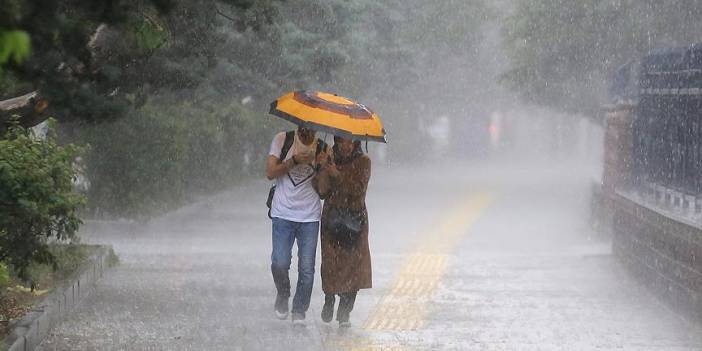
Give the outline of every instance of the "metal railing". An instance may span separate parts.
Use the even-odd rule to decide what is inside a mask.
[[[636,116],[633,122],[633,181],[638,188],[655,193],[658,198],[663,194],[674,194],[667,196],[678,198],[680,205],[684,205],[686,199],[702,197],[702,45],[697,44],[683,49],[662,50],[651,54],[642,59],[638,79],[639,92]],[[662,187],[669,190],[662,191],[658,188]]]

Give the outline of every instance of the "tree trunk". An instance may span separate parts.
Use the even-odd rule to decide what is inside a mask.
[[[0,130],[7,128],[7,123],[13,115],[18,115],[20,125],[24,127],[33,127],[48,119],[47,109],[49,105],[48,101],[42,97],[38,90],[24,95],[6,100],[0,101]]]

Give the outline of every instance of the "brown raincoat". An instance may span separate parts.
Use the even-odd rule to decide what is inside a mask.
[[[325,199],[321,222],[321,248],[322,260],[321,267],[322,287],[325,294],[337,294],[371,288],[372,284],[371,259],[369,250],[368,235],[369,231],[368,218],[365,202],[366,192],[371,170],[370,157],[362,155],[348,164],[336,166],[341,174],[337,179],[332,178],[325,172],[321,172],[316,182],[321,197]],[[328,220],[329,210],[332,207],[350,208],[354,210],[363,211],[362,228],[359,238],[351,249],[341,247],[335,242],[334,237],[325,224]]]

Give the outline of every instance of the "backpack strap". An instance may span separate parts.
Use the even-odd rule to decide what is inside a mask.
[[[326,151],[327,149],[327,145],[323,140],[319,139],[317,141],[316,155],[319,155],[322,151]]]
[[[295,131],[288,131],[287,133],[286,131],[284,143],[281,150],[280,156],[279,158],[280,162],[283,162],[287,155],[294,141]]]

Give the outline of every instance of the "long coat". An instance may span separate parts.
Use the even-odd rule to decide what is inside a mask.
[[[372,279],[371,260],[368,240],[369,226],[365,200],[367,187],[371,171],[371,164],[369,156],[363,155],[347,164],[336,166],[340,174],[337,179],[330,176],[325,172],[321,172],[316,183],[321,196],[324,200],[321,223],[321,250],[322,260],[321,267],[322,287],[325,294],[336,294],[356,291],[372,287]],[[348,208],[362,213],[362,229],[358,239],[351,248],[340,247],[327,225],[329,213],[331,207]]]

